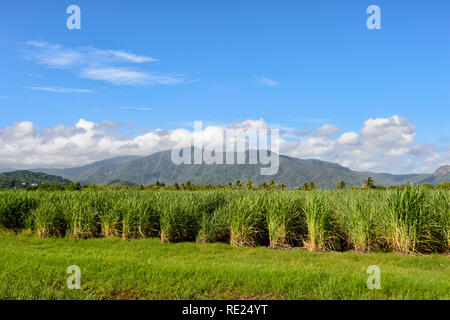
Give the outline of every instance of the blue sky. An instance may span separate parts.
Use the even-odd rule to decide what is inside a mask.
[[[341,133],[360,131],[368,119],[387,118],[397,115],[409,121],[415,128],[415,144],[431,144],[436,148],[445,148],[449,145],[450,93],[450,3],[446,1],[230,1],[82,1],[39,1],[3,0],[0,4],[0,26],[2,33],[0,44],[0,128],[10,127],[27,120],[40,130],[58,125],[74,126],[81,118],[97,124],[106,121],[126,123],[116,131],[136,137],[144,130],[190,128],[194,119],[213,124],[228,124],[263,118],[266,123],[285,128],[314,131],[327,124],[338,126]],[[81,7],[81,30],[67,30],[65,9],[73,3]],[[381,9],[382,30],[370,30],[366,27],[367,7],[376,3]],[[410,164],[403,170],[422,171],[447,161],[447,149],[438,149],[441,159],[427,166]],[[58,55],[79,59],[73,63],[54,64]],[[311,153],[310,157],[333,160],[332,155],[325,157]],[[117,71],[128,72],[123,78],[117,78]],[[389,166],[372,169],[398,171]],[[348,162],[349,166],[359,170],[364,167]]]

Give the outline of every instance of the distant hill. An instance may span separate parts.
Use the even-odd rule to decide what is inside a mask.
[[[64,185],[72,183],[70,180],[63,178],[59,176],[50,175],[45,173],[35,172],[24,170],[19,170],[17,171],[0,173],[0,188],[6,188],[4,189],[15,188],[22,188],[33,185],[50,184]]]
[[[225,165],[211,165],[201,164],[197,165],[175,164],[171,161],[171,151],[162,151],[146,157],[119,157],[93,163],[83,167],[63,169],[37,169],[33,170],[61,176],[68,179],[82,183],[108,183],[114,180],[128,181],[133,183],[146,185],[161,181],[167,184],[180,183],[190,181],[195,184],[226,184],[231,181],[241,180],[244,184],[250,178],[255,184],[268,183],[273,180],[279,183],[284,183],[290,188],[301,186],[305,182],[315,181],[319,188],[328,189],[335,189],[337,181],[344,180],[348,186],[355,185],[360,187],[368,176],[372,176],[376,184],[386,186],[403,184],[409,181],[416,183],[428,183],[436,185],[443,181],[450,180],[447,170],[439,169],[433,174],[396,175],[385,173],[359,172],[353,171],[338,164],[317,160],[311,160],[299,159],[286,156],[280,156],[279,172],[272,176],[261,176],[260,171],[262,165]],[[245,156],[248,160],[248,151]]]
[[[440,183],[449,181],[450,183],[450,165],[445,165],[447,166],[442,166],[435,171],[432,175],[424,179],[421,183],[427,183],[435,185]]]
[[[95,183],[106,183],[111,181],[115,179],[108,176],[109,169],[112,169],[122,164],[132,160],[139,159],[139,156],[122,156],[113,158],[95,162],[84,166],[71,168],[57,169],[44,169],[40,168],[31,170],[34,172],[42,172],[53,175],[61,176],[72,180],[81,182],[86,183],[94,183],[89,177],[93,176],[97,176]],[[102,174],[103,172],[104,176],[98,176]],[[97,170],[101,167],[101,171]]]

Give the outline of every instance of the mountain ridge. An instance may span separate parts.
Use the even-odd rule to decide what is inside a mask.
[[[348,186],[354,185],[361,186],[365,179],[369,176],[373,177],[376,184],[386,186],[403,184],[408,182],[437,184],[450,180],[450,173],[444,174],[444,169],[438,169],[432,174],[412,174],[398,175],[386,173],[378,173],[353,171],[336,163],[313,159],[299,159],[283,155],[279,156],[279,172],[272,176],[261,176],[260,170],[263,166],[259,164],[252,165],[248,164],[248,150],[245,154],[246,164],[235,165],[219,164],[208,165],[204,164],[183,164],[177,165],[172,162],[170,149],[145,156],[125,156],[102,160],[80,167],[61,169],[33,169],[34,172],[42,172],[60,176],[67,179],[85,184],[92,183],[98,184],[103,183],[108,183],[114,180],[128,181],[133,183],[146,185],[161,181],[167,184],[180,183],[190,181],[195,184],[226,184],[231,181],[240,180],[245,183],[249,179],[258,184],[274,180],[278,183],[284,183],[290,188],[295,188],[306,182],[315,181],[320,188],[327,189],[334,189],[340,180],[344,180]]]

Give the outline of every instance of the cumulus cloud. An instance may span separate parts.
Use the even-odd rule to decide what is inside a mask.
[[[397,115],[386,118],[367,119],[359,133],[353,131],[344,133],[335,140],[330,137],[330,133],[338,133],[337,127],[324,126],[318,130],[314,136],[301,141],[295,149],[291,151],[290,155],[299,157],[320,159],[335,162],[355,170],[370,170],[380,172],[405,173],[418,172],[432,172],[439,166],[450,162],[450,153],[442,148],[438,148],[433,144],[415,144],[416,128],[411,121]]]
[[[352,131],[350,132],[346,132],[341,135],[337,140],[337,143],[343,145],[353,145],[358,143],[358,140],[359,136],[356,132]]]
[[[0,128],[0,167],[19,167],[24,168],[47,167],[64,167],[77,166],[120,155],[147,155],[182,145],[189,145],[194,138],[194,130],[181,128],[171,130],[153,129],[136,136],[119,135],[119,127],[131,125],[107,121],[96,123],[81,118],[74,126],[57,125],[49,128],[39,129],[32,122],[26,121],[19,122],[10,127]],[[280,153],[299,158],[314,158],[338,163],[354,170],[401,173],[412,172],[433,172],[438,166],[450,163],[450,146],[438,147],[432,143],[420,144],[415,142],[415,126],[407,119],[395,115],[387,118],[369,119],[365,121],[359,133],[352,131],[343,133],[337,137],[333,137],[332,133],[337,133],[337,127],[323,126],[321,135],[312,135],[302,134],[295,136],[289,133],[282,134],[279,141]],[[205,147],[223,144],[223,133],[226,128],[234,129],[242,134],[251,135],[257,130],[275,128],[262,119],[250,120],[226,125],[208,125],[200,129]],[[306,129],[296,128],[293,132]]]
[[[61,45],[38,41],[29,41],[25,43],[25,58],[29,59],[49,68],[68,69],[81,78],[103,81],[115,85],[167,85],[190,82],[184,74],[166,74],[153,71],[143,70],[141,66],[139,69],[131,66],[160,61],[159,60],[148,56],[140,55],[125,51],[106,49],[106,50],[93,47],[87,47],[67,48]]]
[[[341,132],[340,128],[334,125],[330,124],[326,124],[321,127],[315,132],[315,136],[321,137],[322,136],[326,136],[339,133]]]

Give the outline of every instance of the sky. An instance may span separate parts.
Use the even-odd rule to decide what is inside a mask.
[[[335,162],[355,170],[398,173],[428,173],[450,162],[450,2],[415,0],[245,1],[120,1],[46,0],[40,1],[2,0],[0,7],[0,168],[24,168],[76,166],[111,157],[128,154],[146,155],[170,148],[175,137],[190,137],[194,121],[203,121],[206,135],[215,133],[217,128],[236,127],[245,129],[277,128],[281,131],[280,153],[301,158],[312,158]],[[81,8],[81,29],[68,29],[66,8],[74,4]],[[369,5],[378,5],[381,11],[381,29],[367,29],[366,21],[371,14],[366,12]]]

